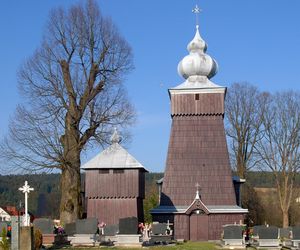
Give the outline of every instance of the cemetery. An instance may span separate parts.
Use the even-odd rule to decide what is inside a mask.
[[[77,107],[72,106],[77,100],[74,91],[82,82],[74,88],[67,83],[68,95],[72,108],[64,113],[66,132],[55,143],[63,144],[59,167],[61,171],[61,203],[59,208],[60,218],[33,214],[30,210],[30,203],[40,186],[35,186],[28,180],[14,191],[22,195],[22,201],[18,207],[13,205],[0,207],[0,250],[75,249],[133,249],[137,248],[181,250],[207,249],[300,249],[300,227],[298,223],[289,224],[290,213],[283,214],[282,227],[265,222],[255,223],[250,217],[250,209],[243,207],[242,197],[246,183],[244,175],[232,170],[224,122],[227,87],[216,84],[211,79],[218,73],[218,63],[207,52],[207,45],[200,34],[198,17],[200,10],[197,5],[192,11],[196,17],[195,35],[187,45],[187,54],[178,62],[178,72],[184,81],[169,89],[171,128],[165,166],[163,177],[155,181],[153,196],[155,200],[147,211],[145,210],[146,188],[146,176],[150,171],[132,155],[128,151],[122,144],[122,122],[110,129],[101,131],[105,136],[101,145],[105,145],[102,151],[82,164],[80,159],[81,151],[101,123],[95,119],[99,116],[94,109],[96,104],[88,94],[96,95],[93,91],[106,89],[106,85],[89,86],[84,91]],[[96,76],[100,71],[93,57],[88,82],[99,80]],[[71,74],[68,75],[69,66],[65,60],[60,60],[64,81],[71,81]],[[91,113],[87,123],[82,125],[76,119],[85,115],[84,111]],[[109,69],[110,77],[105,76],[103,81],[111,77],[114,84],[120,79],[114,79],[117,69]],[[88,127],[84,133],[71,131],[76,127]],[[110,119],[102,116],[103,121],[115,125]],[[84,65],[86,59],[82,59],[74,64]],[[106,55],[109,45],[102,52],[101,57]],[[112,62],[123,56],[113,56]],[[85,50],[80,48],[79,58]],[[118,37],[114,42],[124,42]],[[284,203],[281,211],[286,211]],[[88,13],[92,12],[88,4]],[[92,6],[94,1],[88,1]],[[291,179],[296,179],[296,173]],[[64,43],[64,50],[68,51]],[[80,112],[75,115],[74,110]],[[44,201],[42,196],[40,204]]]
[[[223,124],[225,88],[215,84],[209,80],[216,72],[216,63],[206,53],[206,45],[200,34],[197,24],[195,36],[188,46],[189,54],[179,64],[179,73],[187,80],[176,87],[170,89],[172,126],[165,173],[163,178],[157,181],[159,204],[150,211],[153,220],[150,224],[144,221],[143,201],[145,197],[145,174],[149,171],[120,145],[121,137],[115,127],[110,139],[110,146],[80,167],[85,173],[83,196],[85,217],[62,225],[60,221],[41,217],[29,216],[28,205],[30,194],[36,190],[27,181],[17,190],[24,194],[24,212],[11,217],[4,209],[0,210],[1,216],[2,244],[7,244],[5,234],[9,237],[11,250],[26,250],[46,248],[53,249],[65,248],[70,249],[85,249],[81,247],[121,248],[125,247],[129,248],[144,247],[159,249],[164,246],[192,249],[241,249],[251,248],[258,249],[300,249],[300,227],[279,228],[275,226],[263,225],[247,226],[243,221],[249,210],[241,208],[240,189],[245,180],[231,176],[231,172]],[[199,69],[185,62],[189,60],[202,60],[194,56],[196,52],[208,58]],[[209,146],[202,144],[203,140],[210,141]],[[192,242],[209,242],[212,243],[192,243]],[[194,149],[188,151],[187,147]]]

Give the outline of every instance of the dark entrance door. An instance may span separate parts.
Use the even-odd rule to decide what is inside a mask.
[[[198,212],[197,214],[195,210],[190,216],[190,240],[193,241],[207,241],[208,239],[208,216],[200,210],[200,212],[198,209],[199,213]]]

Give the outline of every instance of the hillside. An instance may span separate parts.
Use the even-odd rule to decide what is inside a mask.
[[[0,175],[0,206],[13,205],[17,206],[21,200],[24,204],[24,198],[22,193],[17,189],[23,185],[25,180],[29,181],[29,185],[35,189],[34,192],[30,193],[29,200],[29,208],[35,215],[40,216],[58,217],[59,208],[60,192],[59,184],[60,178],[60,174],[36,174],[34,175]],[[247,177],[247,182],[253,186],[261,188],[262,187],[266,188],[274,186],[274,180],[271,173],[261,172],[250,172]],[[146,173],[146,197],[148,191],[150,193],[151,187],[155,186],[155,181],[163,177],[163,173]],[[296,177],[300,180],[300,176]]]

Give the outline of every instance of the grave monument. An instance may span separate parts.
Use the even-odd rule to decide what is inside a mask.
[[[28,197],[30,192],[34,190],[35,189],[29,186],[27,181],[25,181],[24,186],[20,187],[19,190],[23,192],[25,196],[25,213],[23,216],[23,226],[21,226],[20,231],[20,249],[25,250],[31,250],[34,244],[33,233],[33,228],[30,224],[30,217],[28,213]]]
[[[171,112],[172,124],[168,151],[166,165],[160,198],[160,205],[151,211],[154,221],[165,222],[170,221],[174,226],[174,239],[197,240],[216,240],[220,239],[224,224],[241,223],[247,210],[237,206],[231,171],[223,121],[224,115],[224,100],[226,92],[226,87],[217,85],[210,80],[217,72],[218,67],[216,61],[206,53],[207,45],[200,35],[198,21],[195,36],[187,47],[189,54],[182,59],[178,65],[178,72],[186,80],[181,84],[168,90],[171,101]],[[193,11],[197,17],[200,10],[197,6]]]

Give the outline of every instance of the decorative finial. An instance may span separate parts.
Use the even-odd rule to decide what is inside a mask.
[[[116,127],[115,126],[114,131],[110,139],[111,139],[111,143],[113,144],[118,143],[121,141],[121,138]]]
[[[198,30],[199,26],[199,23],[198,16],[201,11],[203,11],[198,7],[197,3],[194,9],[192,9],[193,14],[194,13],[196,17],[196,27]]]
[[[200,200],[199,188],[200,189],[201,189],[199,183],[197,182],[195,186],[197,190],[196,191],[196,195],[195,199],[198,200],[196,199]]]

